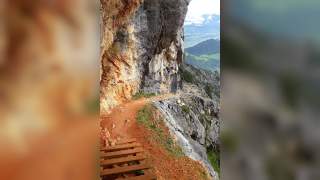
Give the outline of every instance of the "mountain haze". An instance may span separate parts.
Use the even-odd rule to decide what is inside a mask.
[[[213,39],[209,39],[209,40],[204,41],[192,47],[188,48],[185,49],[186,52],[190,54],[197,55],[212,54],[219,53],[220,51],[220,41],[218,40]]]
[[[215,39],[219,40],[220,38],[220,16],[218,15],[205,15],[203,16],[204,20],[202,23],[195,23],[186,21],[184,25],[185,45],[186,49],[187,48],[194,46],[199,43],[209,39]]]

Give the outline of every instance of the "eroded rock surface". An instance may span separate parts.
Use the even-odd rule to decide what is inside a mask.
[[[161,93],[174,92],[181,88],[181,79],[178,72],[183,56],[183,32],[182,28],[187,10],[188,0],[147,0],[143,1],[139,0],[116,1],[104,0],[102,3],[102,22],[103,34],[101,58],[102,59],[101,76],[101,111],[105,112],[121,102],[131,98],[131,96],[141,89],[146,92]]]
[[[161,112],[171,132],[176,138],[178,142],[186,154],[192,158],[201,161],[207,168],[214,179],[218,179],[218,176],[210,164],[207,155],[207,151],[210,149],[219,149],[220,143],[219,139],[220,127],[220,111],[219,96],[216,96],[220,93],[219,73],[214,72],[214,73],[208,71],[197,69],[189,65],[183,66],[182,71],[190,73],[194,78],[191,83],[183,81],[183,89],[178,93],[179,95],[172,98],[160,101],[155,101],[154,104]],[[204,90],[204,86],[212,86],[213,91],[208,91]]]

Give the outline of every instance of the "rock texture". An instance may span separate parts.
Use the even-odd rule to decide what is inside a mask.
[[[189,93],[193,93],[192,90],[198,90],[201,96],[210,98],[214,100],[215,101],[219,102],[220,98],[220,75],[218,71],[211,72],[211,71],[206,70],[197,68],[191,65],[185,64],[184,63],[180,70],[182,77],[183,80],[184,78],[184,84],[185,88],[183,88],[185,92]],[[193,88],[189,88],[190,86],[192,87],[193,85]]]
[[[213,73],[208,71],[197,69],[189,65],[184,65],[180,72],[189,73],[195,79],[192,79],[192,83],[183,82],[183,89],[179,92],[179,96],[170,99],[154,102],[154,104],[160,111],[163,115],[167,125],[186,154],[192,158],[201,161],[207,168],[214,179],[218,179],[218,175],[213,169],[208,161],[207,152],[208,149],[219,149],[220,143],[219,139],[220,127],[220,109],[219,98],[220,88],[219,73]],[[213,87],[213,91],[209,93],[202,88],[209,85]]]
[[[138,0],[123,1],[119,0],[101,0],[101,15],[102,23],[101,62],[101,68],[100,72],[101,76],[100,83],[101,90],[100,97],[100,106],[102,112],[109,110],[109,109],[125,99],[129,98],[132,93],[137,90],[139,83],[137,76],[138,72],[136,63],[137,59],[136,54],[133,33],[132,18],[137,9],[141,5],[142,1]]]
[[[182,28],[187,10],[189,0],[147,0],[143,1],[139,0],[102,0],[102,25],[103,33],[101,57],[102,62],[101,71],[101,111],[105,112],[119,103],[131,98],[132,95],[141,90],[148,92],[159,93],[174,92],[181,88],[181,80],[178,72],[183,56],[183,47],[182,43],[183,32]]]

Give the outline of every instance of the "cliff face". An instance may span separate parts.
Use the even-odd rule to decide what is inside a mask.
[[[178,0],[174,1],[170,0],[111,0],[101,0],[102,10],[102,31],[101,58],[102,63],[101,70],[101,112],[105,112],[121,102],[131,98],[132,95],[141,90],[147,92],[159,93],[174,92],[181,88],[181,80],[178,72],[183,56],[183,47],[182,43],[183,32],[182,28],[189,0]]]
[[[101,112],[106,111],[121,101],[130,97],[130,94],[137,90],[139,82],[137,78],[136,54],[134,53],[133,26],[130,22],[132,18],[131,18],[141,4],[140,0],[125,1],[117,0],[101,0],[101,15],[102,23],[101,27],[102,31],[101,53],[100,88],[101,86],[100,99]]]
[[[176,137],[177,141],[182,148],[185,154],[193,159],[200,161],[206,166],[212,177],[215,180],[219,179],[217,172],[219,170],[213,168],[208,158],[208,153],[213,151],[218,152],[220,151],[220,142],[219,138],[221,118],[220,117],[220,106],[219,102],[220,86],[220,76],[218,72],[212,72],[195,68],[193,66],[184,64],[180,69],[183,81],[183,89],[179,92],[179,96],[173,97],[169,99],[154,102],[154,105],[160,110],[171,133]],[[193,77],[190,79],[185,77]]]

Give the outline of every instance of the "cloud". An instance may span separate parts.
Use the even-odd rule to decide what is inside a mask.
[[[200,24],[204,22],[205,20],[204,15],[214,15],[212,14],[220,15],[220,0],[192,0],[189,5],[186,20],[186,24]]]

